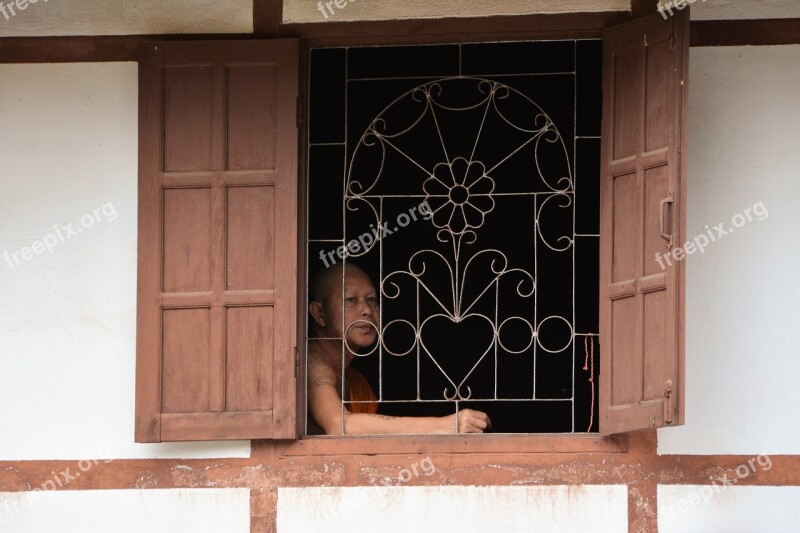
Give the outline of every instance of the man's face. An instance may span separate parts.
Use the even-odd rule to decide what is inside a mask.
[[[369,347],[377,341],[377,327],[380,317],[377,293],[369,277],[362,272],[354,269],[347,269],[344,279],[344,294],[342,294],[340,277],[333,278],[329,285],[329,294],[324,305],[326,320],[326,329],[335,337],[345,337],[348,347],[352,350]],[[344,310],[344,320],[341,318]]]

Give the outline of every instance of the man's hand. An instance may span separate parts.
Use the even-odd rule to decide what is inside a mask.
[[[342,401],[340,396],[341,384],[340,378],[330,365],[316,353],[309,352],[307,374],[308,382],[307,389],[309,413],[315,422],[328,434],[342,434],[342,428],[345,434],[449,434],[456,433],[482,433],[492,426],[489,417],[485,413],[471,409],[464,409],[455,414],[442,417],[415,417],[387,416],[378,414],[352,413],[347,409],[342,409]],[[344,424],[341,418],[344,414]]]
[[[443,417],[442,418],[443,423],[442,427],[443,433],[451,433],[455,432],[456,424],[456,416],[458,420],[458,433],[482,433],[487,429],[491,428],[491,422],[487,414],[483,412],[470,409],[464,409],[455,414]]]

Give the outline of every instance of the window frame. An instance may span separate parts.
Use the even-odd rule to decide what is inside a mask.
[[[363,435],[306,435],[304,420],[308,410],[304,385],[307,338],[308,308],[301,303],[308,302],[306,282],[308,278],[308,203],[307,199],[309,179],[308,168],[309,155],[310,91],[310,53],[313,49],[349,47],[341,43],[319,46],[315,41],[302,41],[300,51],[301,82],[300,86],[302,119],[300,125],[300,151],[298,215],[301,219],[299,241],[300,245],[298,271],[300,290],[298,297],[298,384],[298,441],[320,441],[290,447],[289,455],[336,455],[342,449],[354,454],[368,453],[384,447],[383,441],[387,436],[395,440],[396,446],[386,447],[392,453],[415,453],[422,445],[425,450],[435,449],[445,453],[507,453],[515,451],[554,452],[567,450],[574,453],[601,452],[614,453],[624,451],[626,439],[621,435],[602,436],[599,431],[588,433],[577,429],[573,432],[555,433],[494,433],[474,435],[456,434],[427,435],[421,434]],[[432,42],[422,39],[389,46],[430,46],[454,44],[490,44],[502,42],[495,38],[486,38],[471,40],[467,36],[450,42]],[[515,40],[510,42],[536,42],[548,40],[590,40],[603,42],[602,36],[577,38],[573,36],[556,35],[545,39]],[[344,441],[363,440],[364,444],[327,444],[332,438]],[[595,403],[599,397],[599,389],[595,389]],[[353,48],[372,45],[356,44]],[[447,446],[441,446],[439,442],[447,442]],[[501,438],[511,443],[500,442]],[[484,440],[486,444],[476,444]]]
[[[542,433],[540,434],[462,434],[428,435],[340,435],[302,436],[288,444],[281,452],[281,456],[298,457],[348,455],[403,454],[417,454],[421,453],[453,455],[458,454],[558,453],[626,453],[629,448],[629,434],[602,436],[598,434],[562,434]]]
[[[418,453],[422,450],[448,454],[471,453],[511,453],[515,452],[542,453],[626,453],[631,432],[604,434],[602,428],[596,433],[567,433],[448,435],[305,435],[305,424],[300,423],[307,415],[307,406],[302,379],[298,379],[298,439],[281,452],[287,456],[299,456],[386,453]],[[305,200],[308,183],[308,131],[310,84],[308,66],[311,48],[322,47],[314,42],[304,41],[301,46],[301,69],[302,119],[300,136],[302,144],[300,148],[302,162],[298,176],[299,205],[298,214],[302,222],[298,241],[303,243],[298,272],[301,280],[297,302],[307,302],[306,280],[308,267],[305,250],[308,211]],[[682,425],[684,421],[685,386],[684,343],[680,342],[678,358],[678,380],[675,407],[677,414],[675,421],[667,427]],[[305,307],[298,306],[298,377],[305,377],[305,335],[308,316]],[[683,271],[679,274],[678,291],[678,316],[681,323],[679,341],[683,340],[685,317],[685,275]],[[677,162],[678,173],[686,173],[687,148],[686,143],[688,135],[683,131]],[[682,200],[672,219],[686,221],[686,182],[679,178],[683,188],[679,193]],[[679,14],[670,21],[677,28],[682,24],[688,33],[688,11]],[[688,106],[684,105],[675,118],[684,130],[687,128]],[[478,38],[471,40],[469,34],[452,42],[487,43],[497,41],[491,38]],[[685,237],[685,224],[677,224],[676,243]],[[402,44],[417,45],[434,44],[424,40],[411,40]],[[685,71],[688,60],[688,35],[684,35],[687,42],[683,59]],[[686,103],[687,83],[683,82],[680,97]],[[552,35],[551,39],[568,39],[567,32],[562,35]],[[647,17],[632,18],[630,23]],[[601,419],[603,407],[600,403]]]
[[[307,169],[308,153],[307,149],[308,97],[309,86],[308,71],[309,50],[327,40],[327,45],[369,44],[356,35],[351,39],[307,39],[298,42],[298,71],[295,77],[298,83],[296,181],[293,185],[296,189],[296,274],[294,290],[297,316],[291,316],[288,321],[294,320],[295,340],[294,353],[283,359],[287,364],[280,371],[296,384],[296,403],[290,413],[295,431],[269,437],[251,437],[251,440],[271,442],[279,454],[289,456],[364,454],[420,453],[428,450],[440,454],[490,453],[624,453],[635,434],[631,432],[613,435],[569,433],[548,434],[430,435],[391,435],[385,436],[363,435],[341,435],[311,436],[304,434],[307,405],[302,378],[305,374],[305,347],[307,286],[306,228],[307,216],[306,196],[308,184]],[[431,39],[424,36],[410,37],[387,37],[394,44],[439,44],[445,42],[493,42],[511,39],[517,35],[491,35],[470,33]],[[684,421],[684,355],[683,336],[685,317],[685,276],[681,275],[679,288],[680,350],[679,358],[677,425]],[[528,32],[518,40],[557,39],[590,38],[598,38],[599,29],[579,31],[554,30]],[[146,142],[139,155],[140,162],[150,162],[158,153],[152,149],[157,137],[148,138],[142,126],[147,125],[140,108],[140,139]],[[154,385],[144,371],[152,368],[152,364],[140,369],[138,344],[145,340],[140,335],[137,339],[137,424],[140,424],[138,388],[152,389]],[[688,109],[685,105],[681,110],[683,133],[679,153],[680,172],[685,175],[686,149],[686,120]],[[688,29],[688,9],[672,19],[674,24],[683,23]],[[685,221],[685,201],[681,201],[677,214],[678,220]],[[140,286],[137,298],[141,305],[153,296],[142,292]],[[238,438],[222,433],[214,433],[214,440]],[[680,223],[676,233],[680,243],[686,228]],[[140,200],[140,215],[148,213]],[[199,436],[179,440],[208,440]],[[687,89],[684,83],[680,97],[685,98]],[[685,199],[685,178],[680,192]],[[150,220],[140,220],[139,224],[153,224]],[[151,186],[140,181],[140,188]],[[286,105],[281,112],[288,117]],[[159,438],[148,442],[159,442],[164,439]],[[212,41],[200,41],[207,45]],[[140,269],[142,257],[140,248]]]

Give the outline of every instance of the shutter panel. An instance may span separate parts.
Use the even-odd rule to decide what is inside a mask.
[[[683,424],[683,377],[685,263],[672,261],[672,266],[662,270],[655,253],[665,255],[685,241],[686,158],[686,100],[688,57],[688,8],[665,21],[659,13],[609,29],[604,33],[600,256],[600,340],[601,344],[600,433],[606,434]]]
[[[297,299],[297,155],[296,103],[298,94],[298,41],[279,41],[148,43],[140,68],[140,136],[136,442],[227,439],[296,438],[296,393],[295,362]]]

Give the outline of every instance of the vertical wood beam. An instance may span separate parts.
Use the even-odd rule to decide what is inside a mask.
[[[658,0],[631,0],[631,13],[633,18],[642,17],[648,15],[657,11]]]
[[[278,38],[282,21],[283,0],[253,0],[253,32],[256,37],[267,38]]]

